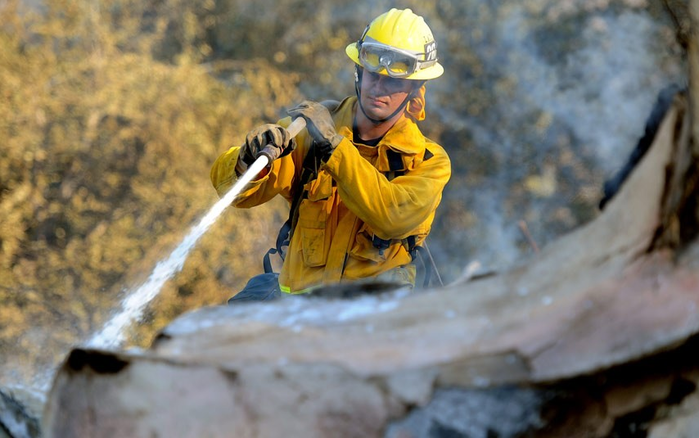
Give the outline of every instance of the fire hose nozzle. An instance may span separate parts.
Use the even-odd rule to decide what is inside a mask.
[[[271,145],[267,145],[259,152],[256,158],[257,159],[258,159],[262,156],[266,157],[270,163],[275,160],[278,156],[279,155],[279,151],[276,147]]]

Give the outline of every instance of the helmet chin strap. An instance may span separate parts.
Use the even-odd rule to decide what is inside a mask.
[[[401,104],[393,113],[386,117],[381,119],[376,119],[369,116],[363,106],[361,96],[361,84],[363,73],[363,69],[359,65],[355,65],[355,91],[358,99],[358,103],[361,110],[365,117],[375,125],[381,124],[393,118],[400,113],[404,111],[405,108],[414,95],[417,89],[415,88],[409,93]]]

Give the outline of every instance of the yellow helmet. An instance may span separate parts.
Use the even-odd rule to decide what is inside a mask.
[[[436,42],[430,29],[421,16],[415,14],[409,9],[399,10],[394,8],[376,18],[368,25],[359,41],[349,44],[346,48],[347,55],[357,64],[370,71],[393,77],[416,80],[427,80],[437,78],[443,74],[444,68],[438,63]]]

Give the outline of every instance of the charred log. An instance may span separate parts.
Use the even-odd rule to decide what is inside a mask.
[[[655,138],[661,123],[675,98],[679,95],[686,96],[686,91],[679,86],[674,84],[667,87],[660,92],[649,116],[646,121],[643,135],[638,141],[623,167],[612,177],[603,184],[603,196],[599,203],[599,208],[603,209],[610,200],[614,197],[633,170],[636,167],[652,144]]]

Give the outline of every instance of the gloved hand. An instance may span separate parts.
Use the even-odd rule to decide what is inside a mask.
[[[247,134],[245,142],[241,148],[238,163],[244,163],[244,166],[236,166],[239,175],[249,166],[253,164],[265,147],[270,146],[265,152],[271,161],[289,154],[296,146],[295,140],[286,129],[279,125],[273,124],[264,124],[253,129]]]
[[[287,111],[292,118],[303,117],[307,123],[306,128],[313,139],[318,153],[323,161],[327,161],[343,137],[336,132],[334,122],[327,108],[320,103],[309,101],[305,101],[297,106]]]

